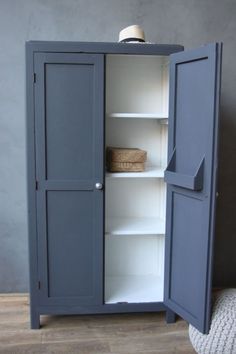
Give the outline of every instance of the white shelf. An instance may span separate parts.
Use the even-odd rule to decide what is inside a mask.
[[[107,276],[105,280],[105,303],[109,304],[121,302],[135,303],[148,302],[156,302],[163,301],[163,286],[164,282],[162,277],[154,275],[131,275],[127,276]]]
[[[106,218],[106,233],[112,235],[165,235],[165,222],[163,219],[151,217],[139,218],[115,217]]]
[[[111,178],[163,178],[164,176],[164,167],[155,167],[151,166],[145,168],[145,171],[141,172],[106,172],[106,177]]]
[[[162,120],[166,121],[168,120],[168,116],[167,114],[159,113],[135,113],[117,112],[113,112],[115,113],[110,113],[106,115],[110,118],[119,118],[123,119],[123,118],[142,119],[157,119],[161,121],[162,123]]]

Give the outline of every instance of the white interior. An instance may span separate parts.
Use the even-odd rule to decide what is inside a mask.
[[[114,236],[106,235],[105,260],[105,303],[129,302],[131,303],[144,302],[150,302],[161,301],[163,298],[163,286],[164,236],[151,236],[147,235],[133,236]]]
[[[160,123],[158,119],[125,119],[127,118],[119,119],[107,117],[106,122],[106,142],[107,146],[120,147],[137,147],[143,149],[147,151],[147,159],[146,166],[152,169],[162,168],[162,171],[166,165],[166,149],[168,125],[164,125]]]
[[[106,211],[105,226],[106,230],[105,245],[105,303],[129,303],[154,302],[163,300],[164,269],[165,204],[166,198],[166,188],[163,178],[167,160],[168,106],[168,65],[167,58],[162,56],[108,55],[106,62],[106,146],[140,148],[147,151],[147,160],[144,172],[106,173]]]
[[[106,58],[106,74],[107,78],[106,85],[106,94],[107,112],[108,114],[115,113],[153,113],[160,117],[168,117],[168,57],[162,56],[108,55]]]

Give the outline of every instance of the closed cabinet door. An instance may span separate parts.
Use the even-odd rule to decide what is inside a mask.
[[[103,216],[104,150],[104,114],[103,110],[104,80],[104,60],[103,55],[91,55],[68,53],[36,53],[34,62],[36,78],[35,85],[35,134],[36,140],[37,218],[38,258],[39,296],[40,305],[73,305],[73,306],[102,304],[103,298]]]
[[[218,130],[218,119],[221,67],[221,44],[211,44],[197,49],[171,55],[170,74],[170,107],[169,130],[169,163],[164,177],[167,184],[167,214],[165,268],[165,304],[171,309],[192,324],[203,333],[207,333],[210,325],[211,307],[211,284],[216,190]]]

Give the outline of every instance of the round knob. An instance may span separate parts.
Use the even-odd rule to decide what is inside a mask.
[[[103,188],[103,184],[98,182],[95,184],[95,188],[98,190],[101,190]]]

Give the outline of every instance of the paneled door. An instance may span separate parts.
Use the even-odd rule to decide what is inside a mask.
[[[217,165],[218,117],[220,89],[221,63],[221,44],[211,44],[195,50],[181,52],[170,56],[170,106],[169,129],[169,144],[168,149],[169,163],[165,173],[165,180],[167,184],[167,209],[165,273],[165,304],[172,310],[192,324],[203,333],[207,333],[209,329],[211,310],[211,293],[212,263],[216,190]]]
[[[36,138],[37,220],[39,295],[39,302],[41,306],[51,305],[64,306],[97,305],[103,303],[103,243],[104,193],[103,189],[104,179],[104,60],[103,54],[45,53],[36,53],[34,62],[35,68],[35,124]]]

